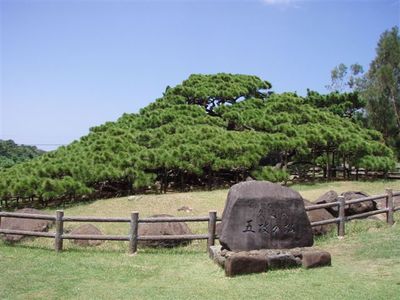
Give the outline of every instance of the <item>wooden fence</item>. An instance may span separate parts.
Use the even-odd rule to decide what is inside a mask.
[[[386,189],[386,194],[377,195],[346,201],[343,196],[339,196],[337,202],[328,203],[312,205],[305,207],[306,211],[318,210],[319,209],[334,207],[338,207],[338,216],[337,218],[320,221],[311,223],[311,226],[319,226],[328,224],[332,224],[336,223],[338,227],[338,236],[342,238],[345,234],[345,223],[352,220],[356,219],[365,218],[374,215],[385,213],[386,215],[386,220],[389,225],[394,225],[394,212],[400,210],[400,206],[395,208],[394,203],[394,196],[400,196],[400,192],[393,193],[392,189]],[[380,209],[348,216],[345,215],[345,209],[347,205],[361,203],[368,201],[385,201],[385,208]]]
[[[55,239],[54,246],[56,252],[62,251],[63,245],[63,240],[69,239],[92,240],[125,241],[129,241],[129,253],[133,254],[137,252],[138,241],[151,240],[207,240],[207,251],[213,245],[218,237],[216,234],[216,222],[222,220],[217,215],[217,211],[210,211],[208,216],[200,217],[169,217],[147,218],[139,218],[139,212],[132,212],[129,218],[86,217],[80,216],[64,216],[63,210],[57,210],[55,216],[36,214],[31,214],[4,212],[0,212],[0,225],[2,217],[22,218],[55,221],[55,232],[40,232],[16,230],[4,229],[0,229],[0,234],[11,234],[51,238]],[[394,224],[394,212],[400,210],[400,206],[395,208],[393,198],[395,196],[400,196],[400,192],[393,193],[391,189],[387,189],[385,194],[367,197],[346,201],[343,196],[339,196],[337,202],[312,205],[305,207],[306,211],[310,211],[338,206],[339,216],[336,218],[310,223],[312,227],[336,223],[338,227],[338,236],[342,238],[345,234],[345,222],[355,219],[363,218],[374,215],[385,213],[387,222],[390,226]],[[208,232],[204,234],[143,236],[138,236],[138,227],[139,223],[160,223],[163,222],[208,222]],[[104,222],[129,223],[130,229],[128,235],[86,235],[64,234],[64,222]],[[364,213],[348,216],[345,215],[345,209],[347,205],[359,203],[372,200],[377,201],[381,201],[385,200],[385,208]]]
[[[137,252],[138,241],[153,240],[207,240],[207,249],[215,244],[216,234],[216,222],[222,220],[217,218],[217,211],[210,211],[209,216],[199,217],[168,217],[146,218],[139,218],[139,212],[132,212],[129,218],[90,217],[82,216],[64,216],[64,211],[58,209],[55,216],[38,214],[13,213],[9,212],[0,212],[0,225],[1,223],[1,217],[7,217],[46,220],[55,222],[55,232],[42,232],[4,229],[0,229],[0,234],[10,234],[39,237],[54,238],[54,247],[56,252],[62,251],[63,245],[63,240],[69,239],[90,240],[129,241],[129,253],[133,254]],[[180,235],[164,235],[138,236],[138,229],[139,223],[162,223],[165,222],[208,222],[208,233],[204,234]],[[130,227],[128,235],[96,235],[64,234],[64,222],[98,222],[129,223]]]

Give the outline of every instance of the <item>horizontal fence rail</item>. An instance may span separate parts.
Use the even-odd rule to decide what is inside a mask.
[[[68,217],[70,216],[66,217],[63,217],[63,221],[66,222],[102,222],[121,223],[129,223],[131,219],[127,218],[118,218],[98,217],[78,217],[74,216]]]
[[[32,214],[18,213],[4,212],[0,212],[0,217],[9,217],[16,218],[35,219],[46,220],[55,221],[57,217],[53,216],[46,215],[40,214]]]
[[[338,236],[342,238],[345,234],[345,222],[357,219],[365,218],[371,216],[384,213],[386,214],[386,220],[389,225],[394,225],[394,212],[400,210],[400,206],[395,208],[394,203],[394,196],[400,196],[400,192],[393,192],[392,189],[387,189],[385,194],[364,197],[352,200],[345,201],[344,196],[339,196],[336,202],[311,205],[305,207],[305,211],[310,211],[334,207],[338,207],[339,216],[337,218],[314,222],[310,222],[312,227],[319,226],[336,223],[338,227]],[[377,200],[381,201],[385,200],[385,208],[357,214],[350,216],[346,216],[345,211],[346,207],[350,205],[370,201],[377,201]]]
[[[0,229],[0,233],[5,234],[22,235],[27,236],[44,237],[53,238],[55,237],[55,233],[43,232],[32,231],[18,230],[4,229]]]
[[[216,222],[221,221],[217,216],[216,211],[210,211],[208,216],[194,217],[155,217],[139,218],[139,212],[132,212],[130,218],[108,217],[70,216],[64,216],[64,211],[58,210],[55,216],[47,215],[4,212],[0,212],[0,225],[2,217],[20,218],[29,219],[46,220],[55,222],[55,232],[41,232],[20,230],[4,229],[0,229],[0,234],[8,234],[52,238],[55,240],[54,247],[57,252],[62,251],[63,245],[63,240],[96,240],[119,241],[129,241],[129,253],[134,254],[137,252],[138,241],[163,240],[207,240],[207,250],[211,246],[215,244],[216,234]],[[400,207],[394,207],[394,196],[400,196],[400,191],[394,192],[390,189],[386,189],[386,193],[381,195],[377,195],[346,201],[343,196],[339,196],[336,202],[309,205],[305,207],[305,211],[310,211],[335,207],[338,207],[338,217],[310,223],[312,227],[330,224],[337,224],[339,237],[345,236],[345,223],[352,220],[385,213],[387,223],[392,226],[394,223],[393,215],[395,211],[399,211]],[[168,223],[171,222],[208,222],[208,232],[204,234],[168,235],[139,236],[138,231],[139,223]],[[129,233],[126,235],[92,235],[68,234],[64,233],[64,222],[102,222],[129,223]],[[362,203],[367,201],[385,201],[385,208],[349,216],[345,216],[345,208],[352,204]]]
[[[70,234],[65,234],[67,235],[62,235],[62,239],[69,239],[88,240],[100,240],[119,241],[129,241],[129,236],[111,235],[86,235],[74,234],[76,235]]]
[[[85,217],[87,216],[64,216],[64,211],[58,210],[55,216],[36,214],[14,213],[8,212],[0,212],[0,225],[2,216],[3,217],[46,220],[55,221],[55,232],[44,232],[4,229],[0,229],[0,234],[8,234],[30,236],[52,238],[55,240],[54,245],[56,252],[62,251],[63,245],[63,240],[96,240],[119,241],[129,241],[129,251],[132,255],[137,252],[138,241],[146,241],[157,240],[161,241],[176,240],[207,240],[207,249],[214,244],[217,237],[216,232],[216,222],[222,220],[217,215],[216,211],[210,211],[209,216],[199,217],[161,217],[139,218],[139,212],[131,212],[131,218]],[[138,227],[139,223],[165,223],[168,222],[208,222],[208,234],[170,235],[160,235],[138,236]],[[130,224],[129,234],[125,235],[98,235],[90,234],[86,235],[76,234],[68,234],[64,233],[64,222],[103,222],[126,223]]]

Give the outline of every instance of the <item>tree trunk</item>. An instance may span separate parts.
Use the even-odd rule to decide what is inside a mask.
[[[316,172],[315,163],[315,152],[316,151],[312,150],[312,155],[313,171],[313,181],[315,181]]]
[[[207,188],[210,192],[212,190],[213,182],[213,174],[211,169],[208,173],[207,178]]]
[[[329,151],[327,151],[326,154],[327,161],[326,162],[326,169],[327,179],[329,182],[331,173],[330,168],[330,164]]]
[[[392,103],[396,119],[397,126],[400,131],[400,114],[397,108],[395,100],[395,97],[392,95],[390,100]]]
[[[180,188],[179,186],[181,192],[184,192],[185,190],[184,177],[183,172],[179,172],[180,186]]]
[[[343,178],[345,181],[346,177],[346,158],[344,154],[343,156]]]

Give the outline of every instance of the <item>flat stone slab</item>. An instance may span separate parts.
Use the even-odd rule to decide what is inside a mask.
[[[313,235],[311,226],[305,210],[303,200],[300,194],[292,189],[268,182],[264,181],[249,181],[247,182],[242,182],[231,187],[229,191],[222,218],[220,240],[221,245],[228,250],[237,251],[245,251],[263,249],[286,249],[298,247],[305,247],[313,245]]]
[[[331,256],[329,252],[313,247],[308,247],[288,249],[266,249],[235,252],[224,249],[220,246],[212,246],[210,249],[211,259],[225,270],[225,274],[230,277],[238,275],[265,272],[278,269],[287,269],[291,268],[302,267],[307,269],[311,268],[329,266],[331,265]]]
[[[267,271],[267,261],[266,257],[262,256],[255,255],[237,254],[238,255],[231,256],[226,259],[225,266],[225,276],[232,277],[238,275],[256,273],[261,273]]]
[[[329,252],[325,251],[308,251],[304,253],[303,252],[302,262],[302,266],[305,268],[312,268],[324,266],[330,266],[331,264],[331,256]]]
[[[286,269],[301,266],[301,260],[299,257],[295,257],[293,254],[289,254],[285,253],[287,254],[266,255],[267,261],[268,269]]]

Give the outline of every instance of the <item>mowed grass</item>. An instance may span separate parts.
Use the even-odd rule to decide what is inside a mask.
[[[333,259],[331,267],[310,270],[300,269],[284,270],[229,278],[225,277],[224,272],[207,257],[205,241],[195,241],[190,246],[173,249],[140,249],[136,256],[128,256],[126,242],[106,242],[100,246],[92,248],[80,248],[65,240],[64,252],[56,254],[53,249],[53,240],[41,238],[27,240],[13,247],[0,241],[0,299],[186,299],[379,299],[400,299],[400,224],[389,227],[381,221],[363,220],[346,224],[346,237],[340,241],[334,233],[316,240],[316,246],[330,251]],[[65,209],[65,215],[128,216],[131,211],[138,210],[141,216],[164,213],[180,216],[196,216],[207,215],[209,210],[216,210],[221,215],[228,190],[218,190],[210,192],[176,193],[163,195],[146,195],[130,201],[126,197],[98,201]],[[303,185],[292,186],[306,198],[313,201],[324,192],[333,189],[339,192],[350,190],[361,190],[373,194],[381,194],[387,186],[400,191],[400,181],[374,182],[339,182],[318,184],[313,186]],[[96,224],[107,234],[128,234],[128,224]],[[195,233],[205,232],[207,225],[203,223],[192,223],[191,228]],[[193,207],[193,212],[176,212],[183,205]],[[65,228],[72,229],[79,224],[67,223]],[[396,213],[395,218],[400,222],[400,214]]]

